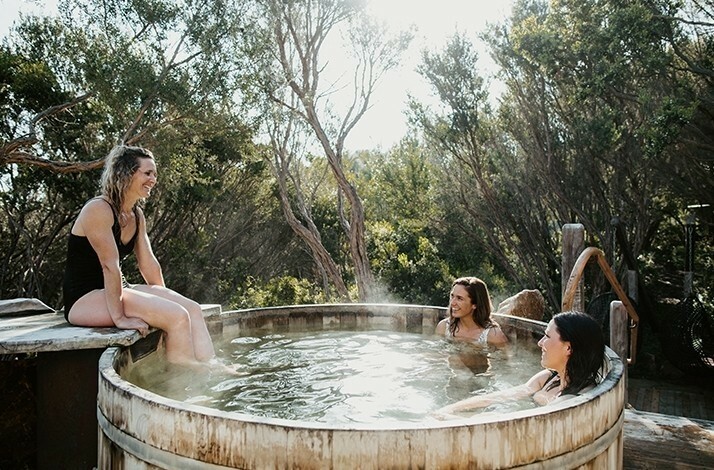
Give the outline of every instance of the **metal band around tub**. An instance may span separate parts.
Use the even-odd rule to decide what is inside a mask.
[[[114,444],[120,447],[129,454],[148,463],[159,467],[168,469],[199,470],[208,469],[223,470],[235,468],[203,462],[200,462],[194,459],[162,450],[139,440],[122,431],[108,421],[99,408],[97,408],[97,418],[99,426],[110,441]]]

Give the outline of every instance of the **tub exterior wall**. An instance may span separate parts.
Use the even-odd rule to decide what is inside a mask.
[[[625,395],[621,361],[609,353],[614,369],[605,383],[592,392],[567,401],[546,413],[529,410],[505,420],[396,429],[324,429],[309,423],[264,420],[173,402],[138,388],[122,380],[116,370],[133,365],[120,350],[103,355],[100,365],[100,385],[98,415],[100,419],[99,468],[320,468],[594,468],[622,468],[622,421]],[[245,328],[333,327],[335,323],[361,325],[385,324],[397,329],[432,330],[444,310],[437,307],[385,308],[375,315],[375,307],[350,306],[322,311],[314,308],[305,314],[306,306],[235,313],[225,318],[222,327],[224,333],[233,334]],[[523,323],[522,319],[498,318],[502,326],[513,334],[533,335],[543,330],[544,324],[537,322]]]
[[[191,417],[183,413],[178,416],[158,412],[158,407],[147,403],[146,411],[152,412],[150,423],[137,405],[138,419],[126,424],[135,425],[139,432],[128,433],[147,446],[138,451],[120,447],[120,443],[103,440],[101,454],[104,464],[99,468],[189,468],[183,459],[176,461],[177,467],[160,464],[170,460],[165,456],[154,459],[155,449],[162,449],[173,457],[177,454],[197,463],[212,464],[227,468],[470,468],[511,468],[532,463],[541,468],[578,468],[567,466],[568,459],[558,459],[557,447],[573,445],[573,440],[561,428],[574,426],[573,421],[564,421],[561,426],[541,426],[516,422],[493,426],[462,426],[438,430],[428,429],[384,431],[350,431],[295,429],[262,423],[219,423],[203,415]],[[617,438],[602,452],[593,456],[579,468],[618,468],[622,452],[621,423],[614,423],[619,426]],[[559,433],[554,438],[545,440],[545,447],[537,441],[544,433]],[[139,466],[142,459],[159,464],[155,467],[144,462]],[[549,455],[538,453],[548,448],[552,450]],[[599,464],[604,461],[609,462],[606,467]]]

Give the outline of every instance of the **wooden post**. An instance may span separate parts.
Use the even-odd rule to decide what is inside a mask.
[[[562,265],[561,274],[561,300],[564,295],[569,278],[576,261],[584,249],[584,226],[581,224],[565,224],[562,229],[563,237]],[[578,285],[572,306],[572,310],[584,311],[584,302],[582,292],[582,279]]]
[[[629,317],[626,309],[624,305],[621,301],[612,301],[610,305],[610,334],[609,341],[610,347],[622,360],[624,365],[628,365],[629,346],[628,342],[629,332]],[[625,367],[625,390],[627,390],[627,367]]]
[[[627,279],[628,295],[632,301],[637,304],[639,303],[639,295],[638,284],[639,286],[638,272],[634,270],[627,270]]]
[[[685,298],[691,296],[693,291],[694,249],[694,242],[695,220],[694,216],[691,213],[687,218],[685,224],[685,262],[683,288],[683,294]]]

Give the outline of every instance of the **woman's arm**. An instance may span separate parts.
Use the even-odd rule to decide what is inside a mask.
[[[137,264],[142,276],[148,285],[154,285],[165,286],[162,270],[160,264],[154,254],[148,236],[146,228],[146,223],[143,211],[137,207],[137,211],[139,222],[137,229],[138,231],[136,244],[134,249],[137,260]]]
[[[487,336],[487,340],[488,344],[498,346],[502,346],[508,343],[508,338],[499,326],[496,325],[489,329]]]
[[[471,410],[477,408],[482,408],[490,405],[508,400],[512,400],[528,396],[529,394],[526,385],[518,386],[481,395],[473,396],[441,408],[435,412],[438,414],[452,414],[456,412]]]
[[[80,213],[73,231],[74,235],[85,236],[96,253],[102,268],[105,296],[108,311],[115,325],[120,328],[131,329],[136,327],[135,322],[129,318],[125,316],[122,303],[122,285],[118,251],[112,230],[114,215],[110,206],[104,201],[96,199],[87,203]]]
[[[445,335],[446,328],[448,323],[447,319],[442,319],[437,325],[435,330],[435,334],[437,335],[441,335],[441,336]]]
[[[550,370],[544,370],[539,372],[529,379],[527,383],[522,385],[481,395],[474,396],[446,406],[439,409],[433,414],[437,417],[440,415],[448,417],[454,413],[488,406],[492,404],[512,400],[520,399],[532,395],[541,388],[550,375]]]

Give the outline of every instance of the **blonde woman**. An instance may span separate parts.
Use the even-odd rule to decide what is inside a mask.
[[[161,267],[154,254],[147,234],[146,221],[139,203],[149,197],[157,182],[157,168],[152,152],[144,148],[121,145],[112,149],[107,158],[101,180],[101,195],[90,200],[85,204],[71,229],[68,242],[64,286],[65,318],[73,325],[91,327],[116,327],[124,329],[135,329],[144,337],[150,326],[164,330],[167,361],[173,363],[187,365],[200,365],[214,358],[214,348],[199,304],[166,287]],[[137,263],[145,284],[129,285],[123,277],[121,261],[131,253],[135,254]]]

